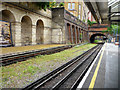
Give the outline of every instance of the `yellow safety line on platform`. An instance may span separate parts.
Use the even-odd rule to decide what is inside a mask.
[[[98,72],[100,66],[101,60],[102,59],[105,47],[106,43],[103,48],[103,50],[100,57],[98,64],[95,71],[90,84],[89,86],[89,90],[92,90],[94,87],[96,79]]]

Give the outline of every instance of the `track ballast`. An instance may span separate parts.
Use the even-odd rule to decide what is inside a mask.
[[[40,79],[27,86],[24,88],[23,89],[23,90],[27,90],[32,89],[32,90],[39,89],[43,88],[56,90],[64,88],[75,89],[76,89],[79,83],[82,79],[85,74],[94,60],[98,53],[102,47],[102,44],[100,44],[96,46],[85,52],[81,55],[68,62],[60,67],[56,69],[48,74],[44,76]]]

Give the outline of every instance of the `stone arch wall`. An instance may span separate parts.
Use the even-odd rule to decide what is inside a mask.
[[[53,38],[48,37],[51,36],[52,33],[51,28],[52,27],[51,24],[52,19],[51,18],[50,14],[45,14],[45,16],[41,14],[37,14],[30,11],[25,10],[21,8],[16,7],[18,6],[7,5],[3,5],[6,3],[3,3],[2,6],[2,8],[0,8],[0,11],[4,10],[8,10],[9,11],[14,15],[15,19],[16,20],[11,20],[15,22],[12,22],[11,27],[13,38],[14,44],[15,46],[28,45],[32,45],[30,44],[35,45],[36,43],[36,34],[37,22],[38,20],[42,20],[42,21],[44,24],[43,37],[42,43],[45,44],[50,44],[52,39]],[[22,22],[21,22],[24,16],[28,16],[31,20],[30,19],[31,23],[30,27],[31,27],[29,36],[30,40],[27,40],[30,42],[25,43],[26,41],[26,39],[24,43],[23,41],[23,36],[22,32],[23,34],[23,29],[21,25],[22,25]],[[1,15],[4,16],[6,15]],[[44,13],[46,13],[45,11]]]
[[[26,45],[31,45],[32,43],[32,21],[30,17],[28,16],[23,16],[21,22],[21,43],[23,46]]]
[[[7,10],[3,10],[1,11],[2,15],[2,20],[10,22],[15,22],[15,17],[13,13],[11,11]]]
[[[81,29],[83,33],[84,31],[82,27],[70,22],[66,20],[65,19],[66,31],[70,31],[68,33],[66,32],[67,33],[66,36],[67,34],[69,38],[68,39],[68,43],[77,44],[77,43],[81,43],[83,38],[80,38]]]
[[[87,28],[81,26],[74,23],[69,22],[70,21],[65,20],[66,25],[68,26],[68,22],[70,24],[71,29],[71,33],[72,43],[76,44],[79,43],[86,41],[90,41],[88,39],[88,33]],[[80,34],[82,33],[82,38],[80,38]],[[87,36],[87,37],[86,38],[86,36]]]
[[[70,24],[70,28],[69,26],[71,32],[69,33],[72,33],[68,35],[70,35],[66,40],[66,30],[65,32],[66,27],[64,26],[62,27],[58,24],[54,22],[56,24],[53,24],[52,19],[52,14],[51,17],[48,17],[46,13],[46,15],[42,15],[45,13],[39,14],[37,14],[33,12],[26,10],[25,10],[22,8],[15,6],[9,5],[11,6],[7,5],[3,5],[3,9],[9,10],[14,14],[15,20],[14,24],[11,26],[14,26],[15,36],[14,34],[15,38],[15,41],[14,39],[15,46],[21,46],[21,44],[24,45],[32,45],[30,44],[35,45],[36,43],[39,44],[49,44],[53,42],[51,41],[55,41],[55,43],[66,43],[67,40],[72,39],[69,41],[72,43],[78,43],[78,32],[79,30],[77,29],[82,26],[77,25],[73,23],[71,23],[68,21],[66,21]],[[26,36],[30,39],[27,40],[22,38],[24,37],[23,35],[24,31],[22,26],[20,25],[23,25],[24,21],[25,20],[22,20],[24,16],[28,16],[30,19],[29,21],[31,22],[30,27],[30,33],[31,37],[29,36],[30,37]],[[39,32],[39,28],[42,28],[39,26],[41,26],[39,21],[40,19],[43,23],[44,29],[42,33],[43,34],[39,34],[42,32]],[[42,40],[41,40],[36,37],[41,36],[42,36]],[[57,42],[56,39],[54,40],[51,39],[55,39],[53,38],[57,38]],[[22,41],[25,40],[25,42]],[[78,28],[76,28],[77,26]],[[71,38],[70,37],[71,35]]]
[[[44,36],[44,24],[42,20],[38,20],[36,26],[36,43],[39,44],[43,44],[43,38],[44,40],[43,34]]]
[[[41,37],[41,44],[49,44],[52,43],[52,37],[49,37],[49,36],[52,36],[52,25],[51,24],[52,23],[52,20],[51,19],[45,18],[43,16],[42,17],[36,16],[35,19],[33,20],[33,23],[35,26],[37,28],[37,24],[39,20],[41,21],[41,24],[43,26],[43,28],[41,28],[42,29],[42,32],[41,35],[43,36]],[[37,33],[36,34],[37,35]],[[37,29],[36,29],[37,30]],[[37,31],[36,31],[37,32]],[[36,40],[35,41],[36,41]]]
[[[16,22],[16,19],[13,13],[9,10],[5,10],[7,9],[0,11],[0,13],[2,16],[2,21],[5,21],[10,22],[11,26],[12,38],[13,43],[12,43],[14,46],[15,42],[15,27],[14,23]]]

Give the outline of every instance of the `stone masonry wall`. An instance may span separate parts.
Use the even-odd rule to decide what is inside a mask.
[[[32,32],[31,31],[32,39],[32,45],[36,45],[36,25],[38,20],[42,20],[44,25],[43,40],[43,44],[50,44],[52,40],[51,35],[52,35],[51,22],[52,22],[51,15],[51,11],[48,10],[45,12],[46,11],[42,11],[43,12],[44,12],[45,16],[41,14],[39,14],[34,13],[27,10],[25,10],[21,8],[14,6],[4,3],[2,5],[2,9],[0,9],[1,12],[5,10],[9,11],[14,16],[15,20],[15,22],[10,22],[13,23],[14,23],[14,29],[15,30],[11,31],[15,33],[13,35],[15,36],[13,37],[14,43],[12,43],[16,46],[21,46],[22,44],[21,45],[22,40],[21,38],[22,34],[25,34],[20,32],[22,32],[21,29],[22,31],[21,26],[21,21],[24,16],[26,16],[30,18],[32,23],[32,28],[31,26]],[[40,12],[41,13],[41,10]]]

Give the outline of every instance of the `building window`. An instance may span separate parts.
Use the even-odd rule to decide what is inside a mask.
[[[68,3],[68,8],[70,11],[71,7],[71,3]]]
[[[75,9],[75,3],[72,3],[72,9]]]

